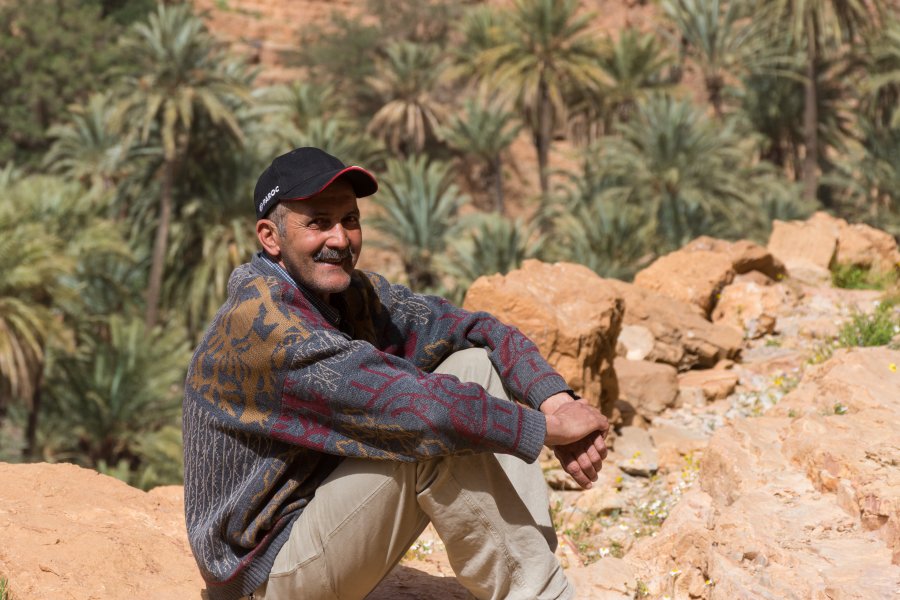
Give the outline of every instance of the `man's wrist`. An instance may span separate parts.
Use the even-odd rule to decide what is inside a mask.
[[[546,415],[552,415],[561,406],[566,403],[574,401],[575,399],[571,393],[564,391],[552,395],[546,399],[540,404],[540,411]]]

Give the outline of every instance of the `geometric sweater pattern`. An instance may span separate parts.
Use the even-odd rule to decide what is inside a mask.
[[[191,547],[212,600],[232,600],[251,593],[265,581],[293,523],[343,456],[403,462],[473,452],[506,452],[533,463],[545,439],[545,418],[536,410],[549,395],[570,389],[522,333],[484,312],[470,313],[438,297],[416,294],[373,273],[354,271],[347,291],[332,295],[330,305],[301,290],[282,268],[261,253],[231,273],[227,300],[216,314],[194,354],[186,377],[183,416],[186,524]],[[461,382],[454,376],[429,372],[450,353],[470,347],[484,347],[507,388],[520,403],[493,397],[477,384]]]

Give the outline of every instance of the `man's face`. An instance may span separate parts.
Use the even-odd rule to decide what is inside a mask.
[[[284,203],[289,209],[285,219],[285,232],[281,239],[281,263],[294,278],[327,302],[330,294],[342,292],[349,286],[351,273],[358,259],[362,243],[362,234],[356,196],[350,183],[338,180],[310,199]]]

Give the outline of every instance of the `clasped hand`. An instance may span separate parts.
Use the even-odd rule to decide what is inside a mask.
[[[541,406],[541,411],[545,414],[547,431],[544,443],[550,447],[565,470],[582,488],[589,489],[597,478],[607,454],[605,440],[609,427],[608,421],[599,410],[583,401],[575,401],[566,392],[549,397]]]

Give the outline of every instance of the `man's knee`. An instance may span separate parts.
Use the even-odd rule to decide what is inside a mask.
[[[495,373],[494,367],[489,358],[487,350],[483,348],[468,348],[451,354],[435,368],[435,373],[450,374],[456,376],[462,381],[478,383],[485,386]]]

